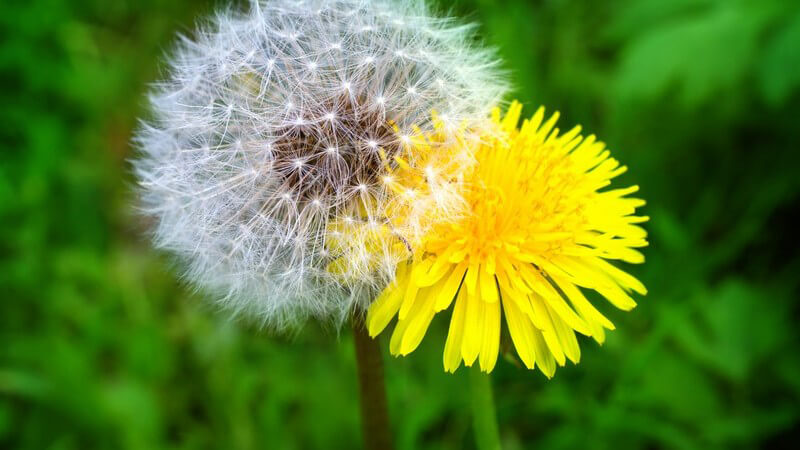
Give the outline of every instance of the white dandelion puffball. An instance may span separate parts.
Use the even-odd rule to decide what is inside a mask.
[[[133,161],[144,213],[153,219],[154,244],[177,255],[189,282],[219,298],[220,305],[279,329],[311,317],[339,321],[357,308],[366,306],[371,296],[390,280],[399,259],[398,245],[407,250],[433,217],[443,217],[457,196],[447,182],[437,183],[428,166],[427,192],[392,189],[391,169],[399,164],[415,168],[433,156],[406,153],[410,138],[432,128],[432,116],[455,126],[484,119],[507,89],[491,51],[475,47],[471,26],[431,16],[422,1],[319,0],[305,1],[275,0],[252,2],[247,12],[223,10],[192,36],[182,38],[168,60],[166,79],[151,88],[152,119],[143,123],[134,140],[140,155]],[[456,155],[449,159],[449,176],[458,173],[458,165],[467,160]]]

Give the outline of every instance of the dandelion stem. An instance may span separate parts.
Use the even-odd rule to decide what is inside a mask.
[[[383,364],[379,341],[370,338],[361,317],[355,316],[352,321],[356,356],[358,368],[359,388],[364,446],[365,450],[391,450],[392,446],[384,380]]]
[[[478,367],[469,368],[471,401],[472,405],[474,434],[477,448],[480,450],[500,450],[501,446],[496,416],[490,375],[486,373],[481,372]]]

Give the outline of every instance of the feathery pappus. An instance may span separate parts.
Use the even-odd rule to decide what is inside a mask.
[[[270,0],[252,2],[247,12],[228,9],[219,12],[190,37],[182,36],[167,62],[165,80],[154,85],[150,93],[152,118],[143,122],[134,140],[139,154],[133,162],[144,214],[154,219],[153,235],[156,246],[177,255],[189,282],[215,295],[223,307],[279,329],[310,317],[339,321],[358,305],[362,307],[394,277],[396,263],[407,258],[409,246],[423,237],[433,218],[446,219],[460,201],[456,182],[435,177],[452,177],[472,161],[469,152],[454,154],[453,145],[429,145],[424,152],[409,150],[411,137],[432,129],[431,110],[445,126],[458,127],[484,119],[506,92],[506,84],[492,51],[474,45],[472,26],[433,16],[422,1],[314,0],[304,1]],[[395,190],[391,172],[402,164],[404,172],[426,177],[426,190]],[[431,171],[430,160],[443,162]]]

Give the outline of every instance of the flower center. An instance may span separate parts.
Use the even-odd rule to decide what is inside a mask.
[[[351,199],[372,191],[378,186],[380,175],[384,173],[384,164],[380,154],[381,148],[390,160],[401,148],[392,126],[384,116],[382,110],[366,106],[363,99],[345,96],[332,99],[324,103],[307,106],[297,113],[296,120],[279,130],[271,149],[272,153],[271,163],[281,177],[281,191],[290,193],[301,208],[316,199],[325,198],[334,203],[333,207],[347,207]]]

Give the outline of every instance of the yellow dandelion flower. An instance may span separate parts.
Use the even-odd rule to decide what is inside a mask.
[[[634,212],[646,202],[626,196],[639,190],[637,185],[621,189],[606,189],[612,179],[626,170],[594,136],[582,137],[578,126],[561,135],[555,126],[558,112],[545,121],[543,107],[517,129],[522,106],[515,101],[502,119],[498,107],[492,113],[493,132],[475,150],[476,163],[462,184],[466,212],[455,220],[434,226],[412,258],[398,266],[395,281],[383,291],[369,309],[367,321],[370,336],[377,336],[396,315],[398,321],[391,338],[390,350],[393,355],[407,355],[419,345],[434,315],[454,304],[443,359],[445,371],[454,372],[462,362],[469,367],[478,359],[481,370],[488,372],[494,368],[500,346],[501,316],[505,317],[510,337],[522,362],[531,370],[536,366],[549,378],[568,359],[577,364],[581,355],[575,331],[604,342],[604,329],[614,329],[614,325],[587,300],[583,290],[595,290],[617,308],[630,311],[636,304],[630,293],[646,294],[646,288],[637,279],[608,262],[612,260],[641,264],[645,257],[636,249],[647,245],[645,230],[638,225],[649,219]]]

